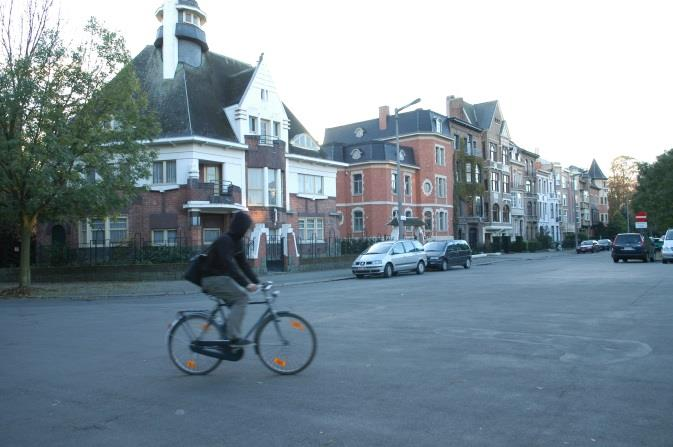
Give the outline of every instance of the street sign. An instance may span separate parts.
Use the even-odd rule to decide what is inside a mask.
[[[646,221],[642,222],[640,221],[636,221],[635,224],[635,228],[638,229],[646,229],[647,227],[647,223]]]
[[[638,212],[635,215],[636,222],[646,222],[647,220],[647,213],[642,211]]]

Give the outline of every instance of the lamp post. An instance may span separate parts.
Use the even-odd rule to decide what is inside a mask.
[[[418,103],[422,99],[418,98],[401,107],[395,109],[395,116],[394,114],[395,124],[396,150],[396,168],[397,176],[396,180],[398,205],[397,216],[397,230],[398,228],[397,240],[401,239],[401,228],[404,220],[406,220],[406,216],[402,217],[402,200],[404,192],[403,189],[403,183],[401,177],[400,152],[399,137],[399,132],[398,113],[407,108]]]

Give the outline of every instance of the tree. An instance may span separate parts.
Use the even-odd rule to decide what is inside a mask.
[[[624,219],[628,219],[632,227],[633,225],[633,210],[630,204],[636,187],[638,167],[636,160],[628,156],[619,156],[612,161],[611,168],[611,174],[608,183],[609,190],[608,199],[610,214],[609,221],[613,220],[616,214],[621,214]]]
[[[154,154],[144,145],[159,131],[156,119],[148,109],[148,104],[132,66],[123,38],[105,29],[93,18],[88,22],[82,44],[65,43],[60,34],[60,22],[49,17],[53,0],[27,0],[24,13],[20,16],[15,13],[13,0],[0,8],[0,150],[0,221],[19,228],[21,243],[20,274],[19,287],[24,289],[30,286],[30,249],[31,239],[39,220],[68,219],[90,215],[113,215],[132,198],[137,180],[147,177]]]
[[[648,212],[648,225],[655,234],[661,234],[668,228],[673,228],[673,174],[673,148],[658,156],[654,164],[642,163],[638,165],[639,172],[637,189],[633,198],[633,206],[635,210]]]

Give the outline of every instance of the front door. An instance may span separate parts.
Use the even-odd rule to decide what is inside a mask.
[[[222,184],[221,179],[221,166],[217,164],[203,164],[201,170],[201,178],[204,183],[210,183],[214,184],[214,194],[217,195],[221,194],[222,190],[221,189]]]

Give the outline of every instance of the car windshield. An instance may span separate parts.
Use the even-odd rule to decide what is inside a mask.
[[[622,244],[626,243],[631,244],[635,244],[640,243],[641,239],[640,240],[640,235],[636,234],[623,234],[625,235],[621,235],[617,236],[617,242],[621,243]]]
[[[673,240],[673,230],[668,230],[665,236],[665,240]]]
[[[387,253],[390,248],[394,243],[395,242],[381,242],[373,245],[364,253],[367,254],[382,254]]]
[[[581,245],[593,245],[593,241],[589,240],[585,240],[587,241],[583,241],[582,240]]]
[[[425,251],[442,251],[444,248],[444,243],[442,242],[430,242],[425,245],[424,248]]]

